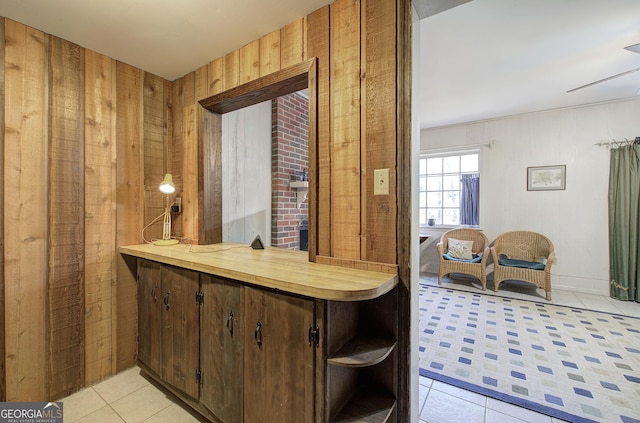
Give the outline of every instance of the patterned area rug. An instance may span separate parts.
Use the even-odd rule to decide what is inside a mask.
[[[421,375],[571,422],[603,422],[640,423],[640,319],[573,308],[434,287],[420,284],[420,348],[419,363]]]

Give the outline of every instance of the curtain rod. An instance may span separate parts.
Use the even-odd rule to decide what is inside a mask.
[[[462,145],[433,148],[427,148],[420,151],[426,153],[434,153],[442,151],[458,151],[478,148],[485,147],[491,149],[496,142],[493,140],[487,143]]]
[[[615,148],[627,145],[634,144],[640,144],[640,137],[634,137],[636,138],[631,140],[626,138],[623,140],[615,140],[615,139],[604,141],[606,140],[599,141],[599,142],[594,144],[594,145],[607,147],[608,149],[613,148]]]

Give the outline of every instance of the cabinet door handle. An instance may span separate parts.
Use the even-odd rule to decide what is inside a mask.
[[[151,295],[153,300],[153,302],[157,302],[157,297],[156,293],[157,289],[157,285],[154,285],[152,289]]]
[[[227,321],[227,327],[231,335],[233,335],[233,320],[234,316],[232,311],[230,311]]]
[[[167,290],[167,292],[164,298],[164,303],[166,307],[166,310],[169,310],[170,308],[169,298],[171,294],[170,295],[170,290]]]
[[[315,325],[317,326],[314,329],[313,326],[309,326],[308,333],[309,346],[311,347],[315,344],[316,347],[320,347],[319,346],[320,331],[319,326]]]
[[[261,329],[262,325],[260,321],[258,321],[256,327],[254,335],[256,341],[259,349],[261,348],[262,342],[262,338]]]

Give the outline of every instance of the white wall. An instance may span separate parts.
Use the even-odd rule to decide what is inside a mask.
[[[512,230],[529,230],[545,234],[554,244],[558,260],[552,268],[552,287],[608,295],[608,193],[609,153],[607,148],[593,145],[604,140],[632,139],[640,135],[640,98],[616,102],[520,115],[498,119],[439,128],[421,130],[421,150],[487,143],[494,141],[491,148],[483,147],[481,153],[481,227],[491,241],[500,233]],[[527,166],[566,165],[566,191],[527,191]]]
[[[222,204],[223,241],[250,243],[258,233],[266,246],[271,244],[271,100],[256,105],[222,115]]]

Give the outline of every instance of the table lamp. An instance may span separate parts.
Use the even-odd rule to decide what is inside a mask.
[[[173,194],[175,191],[175,186],[173,183],[171,174],[167,173],[159,187],[159,189],[162,193],[166,194],[166,200],[167,204],[164,215],[163,231],[163,235],[162,239],[154,241],[154,245],[165,246],[178,244],[179,240],[171,238],[171,215],[169,201],[169,194]]]

